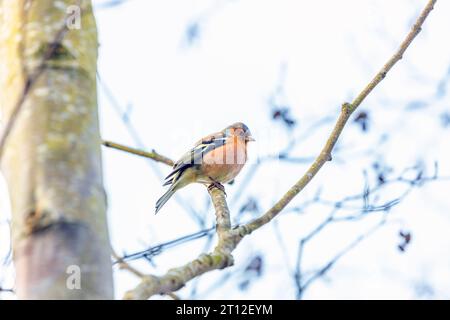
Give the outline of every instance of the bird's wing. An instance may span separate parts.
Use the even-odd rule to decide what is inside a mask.
[[[162,185],[168,185],[173,183],[176,181],[183,171],[190,167],[201,165],[203,156],[207,153],[225,144],[227,138],[225,136],[223,132],[218,132],[205,137],[197,142],[191,150],[187,152],[174,164],[172,172],[165,178],[166,182]]]

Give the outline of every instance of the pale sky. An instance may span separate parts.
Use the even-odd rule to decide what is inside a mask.
[[[320,1],[268,0],[198,1],[182,0],[158,1],[130,0],[119,6],[104,9],[100,0],[95,2],[100,44],[99,75],[122,109],[128,109],[130,122],[145,146],[176,160],[201,137],[240,120],[248,125],[257,141],[249,150],[251,160],[232,186],[226,186],[229,201],[236,197],[241,182],[259,157],[275,153],[287,144],[287,130],[272,120],[268,100],[279,84],[284,90],[277,98],[278,103],[289,105],[298,125],[292,134],[297,135],[324,116],[337,117],[340,104],[355,97],[392,54],[427,1],[422,0]],[[321,185],[325,199],[335,200],[360,192],[364,184],[363,170],[380,160],[393,168],[394,174],[421,161],[431,176],[434,162],[439,162],[439,175],[450,176],[450,129],[440,126],[440,115],[450,111],[449,84],[444,82],[444,95],[436,94],[440,82],[450,71],[450,45],[448,41],[450,1],[438,1],[421,33],[398,64],[360,107],[370,113],[370,131],[364,134],[355,124],[349,124],[342,136],[339,145],[345,150],[324,167],[311,184],[290,205],[295,206],[312,197]],[[450,205],[448,198],[449,181],[431,182],[415,190],[389,212],[387,224],[343,257],[324,278],[313,283],[304,294],[304,299],[369,299],[450,298],[450,234]],[[170,172],[168,167],[117,151],[103,149],[105,184],[108,195],[108,217],[112,242],[116,251],[129,253],[197,231],[201,228],[174,199],[170,200],[158,215],[154,215],[154,203],[164,192],[161,179]],[[227,270],[215,271],[202,276],[198,284],[198,298],[217,299],[294,299],[296,291],[292,277],[299,239],[326,217],[328,208],[317,206],[304,214],[286,213],[279,216],[276,223],[262,228],[243,241],[234,253],[235,266]],[[262,164],[236,204],[230,206],[233,216],[249,196],[257,198],[262,212],[268,209],[306,170],[307,164],[270,163]],[[363,221],[337,223],[324,230],[304,249],[304,270],[315,270],[379,221],[381,214],[373,213]],[[155,258],[155,266],[140,260],[135,265],[145,272],[158,275],[195,258],[204,250],[205,242],[203,238],[166,251]],[[98,86],[102,138],[133,146],[137,146],[101,85]],[[294,157],[316,156],[333,124],[332,120],[318,129],[308,140],[300,142],[293,152]],[[264,254],[264,273],[243,292],[238,287],[242,272],[254,254]],[[195,185],[179,191],[178,195],[202,213],[208,205],[208,196],[203,186]],[[117,298],[138,283],[138,279],[124,271],[115,272]],[[8,218],[9,210],[5,182],[0,179],[0,222]],[[397,248],[399,230],[408,230],[413,234],[412,242],[403,254]],[[0,226],[1,255],[5,252],[8,241],[7,227],[3,222]],[[198,34],[192,43],[187,42],[186,31],[194,23],[198,23]],[[394,186],[383,195],[388,198],[402,192],[404,186]],[[208,227],[214,224],[214,214],[211,207],[205,212]],[[192,288],[191,283],[178,292],[182,298],[188,298]],[[389,134],[389,141],[374,147],[382,134]],[[228,271],[232,274],[226,282],[220,279]],[[9,273],[3,279],[10,284],[12,278]],[[361,155],[366,149],[375,149],[369,154]],[[276,230],[282,235],[281,245]]]

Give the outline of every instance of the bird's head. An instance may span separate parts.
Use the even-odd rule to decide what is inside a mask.
[[[236,136],[240,138],[245,140],[246,142],[255,141],[249,129],[244,123],[238,122],[229,126],[224,130],[227,137],[228,136]]]

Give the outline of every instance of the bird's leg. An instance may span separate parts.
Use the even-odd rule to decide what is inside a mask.
[[[225,195],[227,195],[224,187],[220,182],[216,181],[215,180],[210,178],[213,182],[208,186],[208,190],[210,191],[214,188],[217,188],[223,192],[224,192]]]

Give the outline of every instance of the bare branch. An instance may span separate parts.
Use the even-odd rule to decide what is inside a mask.
[[[364,240],[371,236],[375,232],[381,228],[386,222],[386,216],[384,215],[380,221],[374,226],[367,231],[360,235],[353,241],[343,249],[339,252],[329,261],[322,267],[311,276],[303,283],[301,281],[301,276],[300,271],[297,275],[299,278],[297,282],[297,298],[300,299],[303,293],[313,282],[326,274],[342,257],[348,253]],[[301,247],[305,242],[300,242]]]
[[[212,234],[215,228],[213,226],[212,228],[200,230],[200,231],[172,240],[153,246],[147,249],[129,254],[127,254],[119,259],[126,262],[139,259],[144,258],[151,261],[151,258],[159,254],[164,250],[181,244],[207,236],[212,237]]]
[[[144,274],[133,267],[128,263],[123,260],[123,259],[119,257],[113,249],[111,249],[113,258],[116,259],[116,263],[118,264],[120,269],[127,270],[135,275],[140,278],[144,277]]]
[[[216,211],[217,227],[217,231],[219,239],[218,243],[212,253],[200,255],[198,258],[180,267],[169,270],[165,275],[159,277],[155,276],[145,276],[140,284],[134,289],[127,292],[124,297],[126,299],[146,299],[156,294],[166,294],[180,289],[189,281],[198,276],[212,270],[221,269],[232,265],[233,261],[232,252],[243,237],[237,229],[230,229],[230,221],[229,210],[227,205],[224,191],[218,188],[209,188],[209,192]]]
[[[230,230],[231,226],[230,214],[225,198],[218,193],[222,191],[217,188],[208,188],[215,210],[217,225],[217,232],[219,237],[219,241],[223,241],[226,237],[226,232]]]
[[[133,154],[143,157],[151,159],[157,162],[160,162],[166,164],[173,167],[174,161],[164,156],[159,154],[154,150],[150,152],[145,151],[138,149],[129,147],[124,145],[109,141],[103,140],[102,144],[107,147],[112,148]]]
[[[406,37],[403,41],[395,54],[390,58],[379,72],[375,76],[372,80],[364,89],[354,100],[351,105],[351,113],[359,107],[359,106],[372,90],[384,79],[387,74],[396,63],[403,58],[403,55],[414,39],[418,35],[422,29],[422,26],[431,11],[432,11],[437,0],[430,0],[417,19],[415,23]]]
[[[340,135],[352,113],[354,112],[367,96],[385,77],[391,68],[402,58],[403,54],[420,31],[425,20],[433,8],[437,0],[430,0],[424,9],[401,45],[395,53],[382,68],[371,81],[354,100],[352,103],[343,103],[341,112],[337,121],[324,147],[313,163],[306,172],[295,185],[291,187],[285,195],[270,209],[262,216],[241,227],[244,234],[249,234],[259,228],[271,221],[281,210],[287,206],[292,199],[300,193],[318,172],[326,162],[332,160],[331,153]]]
[[[232,252],[243,238],[269,222],[283,210],[295,196],[299,194],[318,172],[326,162],[331,160],[331,153],[349,118],[371,91],[381,82],[392,67],[402,58],[403,54],[420,31],[423,23],[435,4],[436,0],[430,0],[397,51],[355,99],[352,103],[344,103],[335,125],[322,150],[307,171],[293,187],[270,209],[260,217],[248,223],[230,230],[230,222],[229,211],[223,190],[216,188],[210,188],[210,195],[216,211],[217,229],[219,240],[218,244],[212,253],[201,255],[196,259],[180,267],[172,269],[162,276],[145,276],[139,285],[125,294],[125,299],[146,299],[156,294],[166,294],[182,288],[186,283],[194,278],[212,270],[225,268],[233,264]],[[362,240],[366,236],[361,236],[345,250],[336,256],[335,261]],[[331,265],[322,270],[322,273],[327,272]]]

